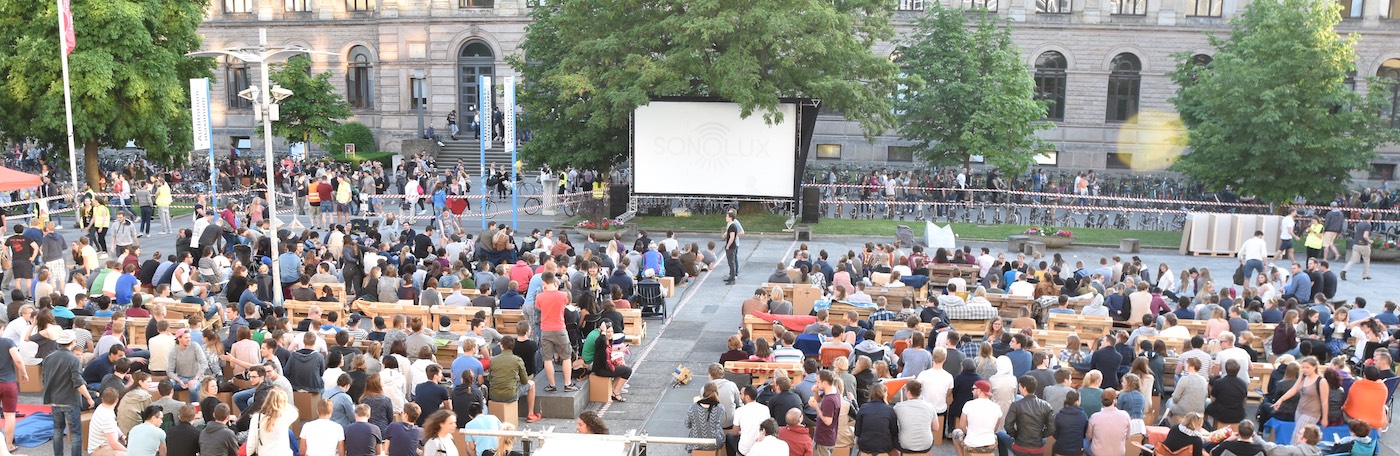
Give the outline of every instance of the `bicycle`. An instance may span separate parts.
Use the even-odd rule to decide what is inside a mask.
[[[539,214],[543,206],[543,202],[541,198],[533,196],[526,198],[522,207],[521,210],[528,215],[535,215]]]

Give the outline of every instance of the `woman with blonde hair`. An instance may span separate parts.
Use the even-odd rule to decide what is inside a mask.
[[[1202,415],[1191,411],[1183,417],[1179,425],[1171,428],[1166,438],[1162,443],[1171,454],[1181,454],[1186,448],[1185,454],[1199,454],[1203,452],[1204,446],[1203,438],[1207,433],[1202,429],[1203,421]]]
[[[290,425],[298,419],[298,413],[288,402],[286,394],[278,388],[272,388],[268,393],[261,409],[251,417],[246,447],[248,454],[256,454],[260,456],[288,456],[292,455],[289,437]]]
[[[496,449],[490,449],[482,451],[482,456],[523,456],[522,452],[511,450],[518,438],[515,436],[500,436],[498,439]],[[511,431],[516,430],[516,426],[509,422],[502,422],[499,428],[500,431]]]

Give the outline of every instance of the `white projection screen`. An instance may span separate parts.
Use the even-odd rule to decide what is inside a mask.
[[[779,104],[782,120],[769,126],[761,112],[755,112],[747,118],[741,118],[738,104],[725,102],[653,101],[647,105],[637,108],[634,115],[633,158],[634,193],[661,195],[745,196],[775,198],[793,198],[796,167],[798,114],[795,103]]]

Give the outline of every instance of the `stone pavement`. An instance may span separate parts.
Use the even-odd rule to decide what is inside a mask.
[[[704,274],[669,301],[670,319],[664,322],[658,318],[648,319],[647,339],[644,344],[633,348],[628,363],[636,368],[624,403],[590,404],[589,408],[601,414],[615,435],[634,430],[658,436],[686,437],[685,414],[705,381],[705,368],[725,350],[725,341],[740,325],[739,306],[768,276],[776,262],[789,257],[799,244],[789,237],[769,236],[749,236],[741,239],[739,280],[734,286],[725,285],[721,280],[726,269],[721,261],[718,274]],[[1356,280],[1340,283],[1338,298],[1364,297],[1376,306],[1399,295],[1400,264],[1373,264],[1372,281],[1366,282]],[[1175,251],[1148,249],[1137,255],[1150,265],[1166,262],[1176,271],[1191,267],[1206,267],[1215,272],[1216,279],[1227,281],[1238,261],[1228,258],[1179,256]],[[806,243],[813,253],[826,249],[834,259],[840,252],[855,249],[867,241],[893,242],[893,235],[887,238],[825,236]],[[1069,263],[1079,260],[1089,263],[1116,253],[1115,248],[1071,247],[1061,252]],[[574,420],[547,419],[534,423],[522,423],[523,428],[537,430],[553,428],[555,432],[574,432]],[[150,254],[155,249],[173,251],[174,235],[142,239],[144,253]],[[678,365],[685,365],[693,371],[696,378],[687,386],[671,388],[671,374]],[[679,445],[652,445],[649,449],[652,455],[677,456],[685,452]],[[555,220],[542,217],[522,218],[522,230],[555,225]],[[1388,435],[1383,436],[1384,454],[1400,454],[1400,437]],[[717,240],[718,235],[695,234],[678,236],[683,243]],[[22,449],[21,454],[38,455],[52,454],[51,444],[39,447]],[[1005,250],[1005,242],[987,243],[971,242],[974,249],[986,245],[996,252]],[[933,450],[934,455],[954,455],[952,444],[946,444]],[[23,403],[39,403],[38,394],[21,395]],[[1360,277],[1359,266],[1353,269],[1353,277]],[[65,230],[64,235],[77,235],[73,230]],[[190,225],[187,216],[180,224]]]

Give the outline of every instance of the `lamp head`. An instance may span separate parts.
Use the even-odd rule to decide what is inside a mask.
[[[260,103],[260,87],[253,85],[237,93],[239,97],[254,103]]]
[[[272,99],[273,103],[277,103],[293,95],[293,92],[276,85],[275,84],[272,88],[270,95]]]

